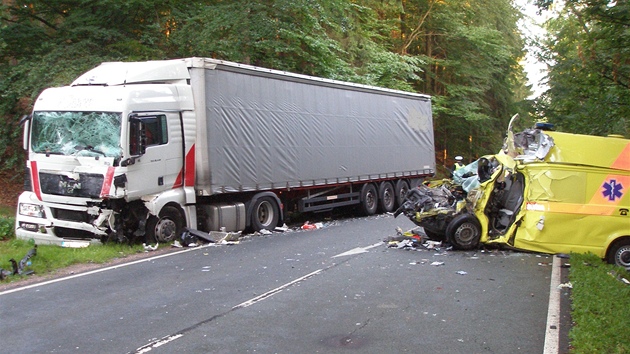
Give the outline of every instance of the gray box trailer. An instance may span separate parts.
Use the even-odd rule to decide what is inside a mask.
[[[420,178],[434,174],[435,168],[435,154],[430,96],[287,73],[220,61],[205,59],[201,68],[191,68],[192,83],[198,107],[202,107],[206,118],[198,120],[196,186],[202,195],[233,192],[299,188],[399,178]]]

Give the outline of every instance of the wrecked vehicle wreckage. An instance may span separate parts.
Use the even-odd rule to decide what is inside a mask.
[[[483,184],[491,180],[494,172],[503,166],[494,157],[484,157],[454,172],[452,180],[446,179],[427,183],[409,191],[405,203],[396,211],[395,217],[402,213],[417,225],[422,227],[430,240],[448,242],[456,249],[467,250],[475,248],[479,245],[481,233],[481,226],[479,220],[474,216],[475,205],[481,194],[478,188]],[[500,181],[495,181],[496,185],[485,209],[485,213],[490,221],[488,234],[495,236],[504,235],[520,207],[522,201],[523,187],[522,179],[509,171]]]
[[[617,137],[602,137],[554,132],[539,126],[514,134],[510,126],[503,148],[498,154],[485,156],[454,172],[453,178],[427,182],[408,192],[405,202],[395,211],[395,216],[403,214],[418,226],[422,227],[430,240],[448,242],[454,249],[465,250],[475,249],[482,245],[497,245],[520,250],[552,254],[563,253],[593,253],[609,262],[630,270],[630,192],[630,140]]]

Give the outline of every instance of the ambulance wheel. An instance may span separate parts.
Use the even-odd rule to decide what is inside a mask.
[[[376,187],[371,183],[367,183],[362,187],[361,196],[361,210],[363,214],[368,216],[373,215],[376,213],[378,206],[378,197]]]
[[[265,229],[270,231],[275,229],[278,223],[280,215],[279,207],[275,200],[267,195],[258,199],[253,203],[251,218],[251,225],[254,232]]]
[[[391,182],[381,182],[379,189],[379,208],[381,212],[392,212],[394,209],[396,200],[395,195],[394,188]]]
[[[409,192],[409,185],[406,181],[401,179],[397,181],[395,186],[396,200],[396,204],[397,206],[401,206],[404,202],[408,192]]]
[[[630,238],[623,238],[625,239],[618,240],[613,243],[609,249],[607,260],[608,263],[617,265],[624,268],[630,272]]]
[[[154,216],[150,216],[147,222],[146,229],[146,238],[148,242],[167,243],[173,242],[179,238],[183,230],[184,224],[184,220],[180,211],[175,207],[166,205],[160,212],[159,217]]]
[[[471,214],[466,213],[457,216],[448,224],[446,231],[446,237],[455,249],[464,250],[470,250],[478,247],[481,234],[481,227],[475,216]]]

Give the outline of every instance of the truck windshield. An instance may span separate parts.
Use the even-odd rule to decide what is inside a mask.
[[[31,147],[33,152],[40,153],[79,156],[93,156],[120,157],[122,153],[120,141],[121,131],[121,113],[111,112],[34,112],[32,120]]]

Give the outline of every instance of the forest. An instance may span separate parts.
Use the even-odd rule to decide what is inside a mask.
[[[24,157],[20,119],[29,112],[36,97],[46,87],[67,85],[83,72],[105,61],[139,61],[197,56],[215,58],[297,73],[427,94],[432,96],[437,165],[449,164],[455,155],[464,155],[468,161],[500,149],[510,116],[519,112],[522,127],[530,127],[536,121],[552,122],[560,131],[599,135],[630,136],[630,3],[617,0],[529,0],[529,4],[548,19],[544,24],[547,34],[539,38],[528,37],[519,26],[525,15],[513,0],[163,0],[3,0],[0,14],[0,167],[21,175]],[[532,98],[523,65],[527,48],[547,66],[544,93]]]

